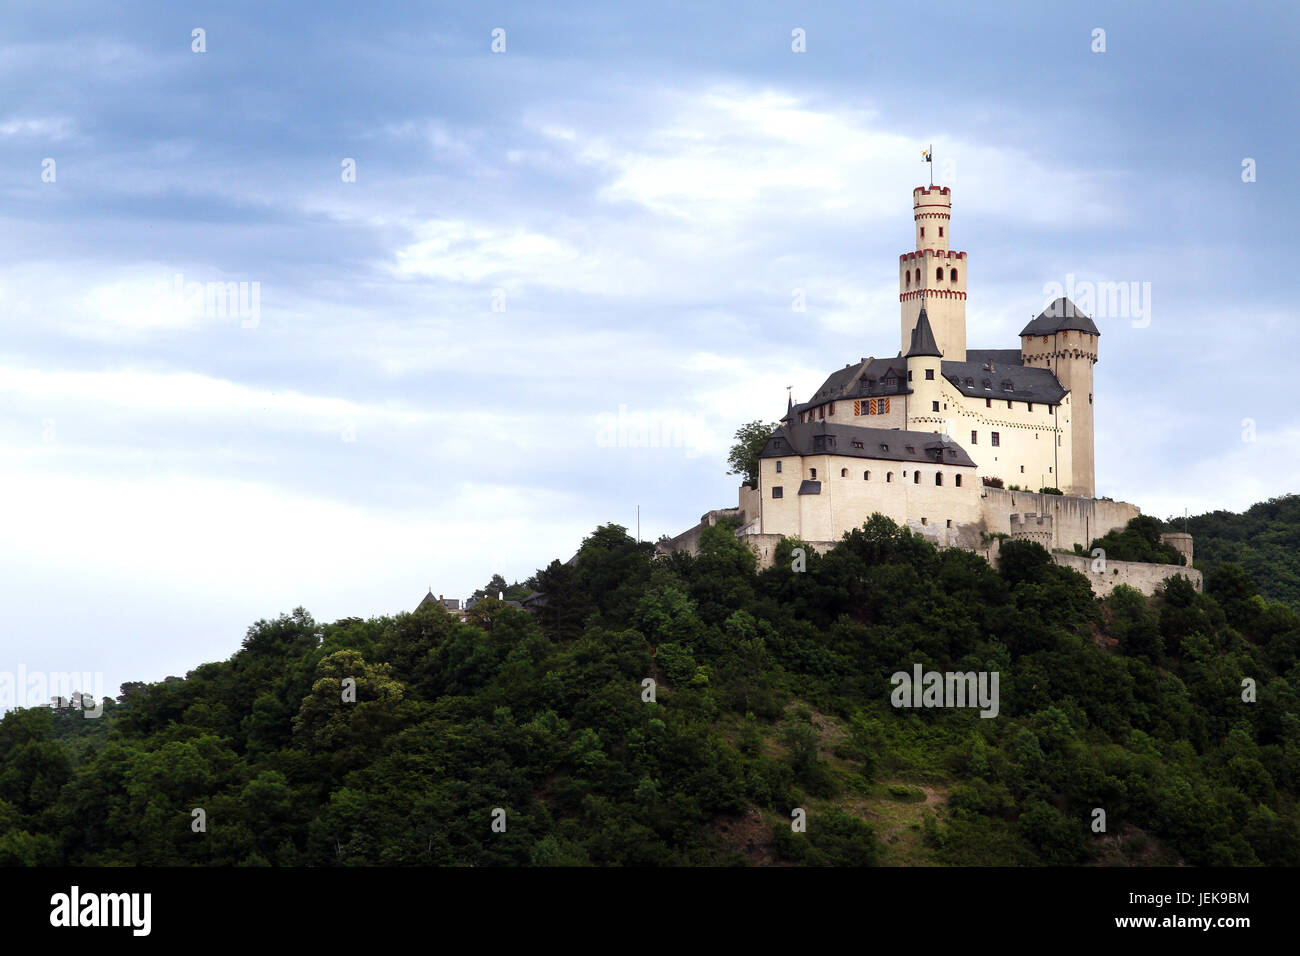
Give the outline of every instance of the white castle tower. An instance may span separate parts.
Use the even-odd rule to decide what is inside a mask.
[[[904,355],[910,350],[912,333],[917,324],[923,299],[936,343],[944,360],[966,362],[966,252],[950,252],[951,190],[947,187],[916,187],[913,192],[916,250],[900,255],[899,280],[901,315],[901,351]]]

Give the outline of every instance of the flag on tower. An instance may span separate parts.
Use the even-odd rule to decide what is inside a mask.
[[[932,163],[932,147],[929,149],[923,149],[921,150],[923,158],[923,161]]]

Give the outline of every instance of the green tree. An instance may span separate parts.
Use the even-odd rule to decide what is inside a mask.
[[[728,458],[730,468],[727,474],[742,476],[742,482],[755,489],[758,483],[759,454],[774,430],[778,427],[778,423],[765,424],[759,419],[739,427],[735,434],[736,443],[732,446]]]

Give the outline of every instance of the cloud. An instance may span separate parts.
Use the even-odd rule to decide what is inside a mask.
[[[0,121],[0,137],[20,139],[40,140],[51,143],[60,142],[71,138],[74,134],[74,123],[70,117],[13,117]]]

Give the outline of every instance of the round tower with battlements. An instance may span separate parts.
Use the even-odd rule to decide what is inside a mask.
[[[1100,333],[1092,318],[1084,313],[1068,298],[1062,297],[1052,302],[1021,331],[1021,356],[1023,365],[1051,370],[1069,393],[1057,413],[1071,447],[1071,471],[1058,479],[1058,485],[1065,494],[1095,497],[1094,425],[1094,367],[1099,358]]]
[[[900,255],[899,280],[901,312],[901,352],[909,351],[912,331],[916,326],[924,298],[931,328],[944,359],[951,361],[966,361],[966,327],[965,306],[967,282],[965,252],[950,251],[951,190],[947,187],[916,187],[913,193],[916,250]]]

